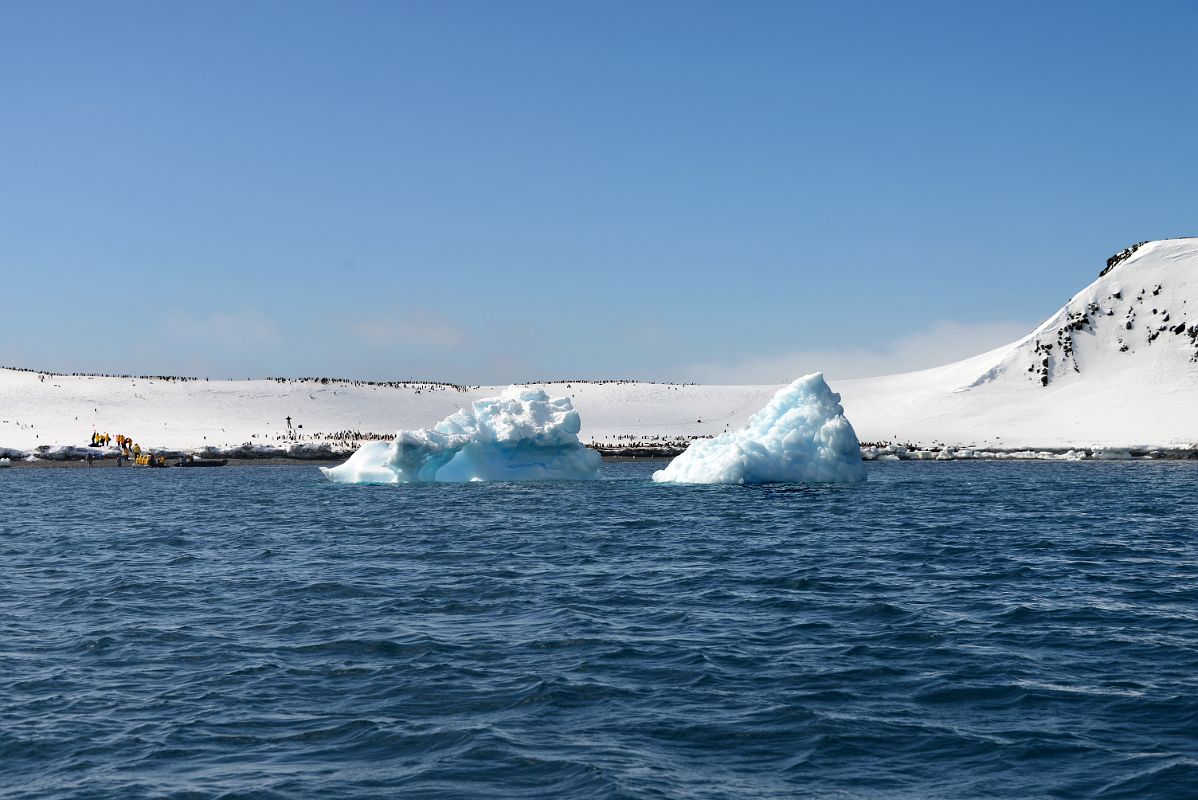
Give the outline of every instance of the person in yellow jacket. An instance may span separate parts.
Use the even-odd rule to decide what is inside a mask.
[[[133,452],[135,456],[141,456],[141,449],[139,444],[133,444]]]

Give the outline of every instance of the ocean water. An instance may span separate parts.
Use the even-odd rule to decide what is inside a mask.
[[[605,464],[597,483],[356,486],[326,484],[314,467],[232,467],[214,470],[0,470],[0,798],[409,798],[672,798],[1198,798],[1198,465],[1183,463],[871,463],[869,483],[856,486],[693,487],[651,484],[649,463]]]

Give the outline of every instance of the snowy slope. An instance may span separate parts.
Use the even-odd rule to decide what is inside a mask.
[[[1006,447],[1121,446],[1198,446],[1198,262],[1198,238],[1144,243],[1110,268],[1028,336],[1008,346],[946,367],[880,378],[839,382],[834,388],[842,393],[845,409],[863,440],[901,439],[926,444],[936,442]]]
[[[392,434],[398,429],[438,420],[486,393],[415,384],[399,388],[343,382],[248,380],[181,380],[49,375],[43,379],[33,372],[0,370],[0,447],[30,449],[43,445],[87,444],[93,431],[130,435],[144,447],[191,448],[207,446],[228,447],[246,443],[279,445],[293,438],[327,440],[346,430]],[[288,433],[286,417],[292,417],[293,433]]]
[[[1198,238],[1146,243],[1128,254],[1028,336],[1005,347],[944,367],[891,376],[834,382],[848,417],[863,441],[891,441],[1014,449],[1106,446],[1198,447]],[[504,387],[457,388],[425,384],[375,385],[355,382],[187,380],[47,375],[0,369],[0,448],[27,451],[42,446],[85,445],[93,430],[130,435],[145,446],[178,449],[329,441],[346,450],[364,440],[355,433],[383,436],[432,424],[477,399],[500,394]],[[551,384],[550,394],[570,396],[582,419],[582,441],[634,443],[718,434],[742,425],[776,393],[778,386],[710,386],[615,382]]]
[[[0,368],[0,449],[30,450],[45,445],[86,445],[93,431],[130,435],[144,447],[183,449],[206,447],[235,447],[241,444],[283,446],[291,442],[331,441],[351,448],[362,441],[353,434],[393,435],[397,430],[426,427],[479,399],[501,394],[505,387],[473,387],[462,390],[443,386],[414,384],[395,386],[347,382],[244,380],[187,380],[48,375],[42,380],[37,373]],[[707,386],[612,382],[549,384],[551,394],[570,396],[583,417],[582,441],[617,441],[621,435],[650,441],[716,433],[741,424],[773,395],[777,386]],[[292,432],[287,429],[286,417],[292,417]]]

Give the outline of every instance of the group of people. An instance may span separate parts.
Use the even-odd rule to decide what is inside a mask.
[[[120,455],[129,458],[135,458],[141,455],[141,448],[133,439],[122,434],[118,434],[115,438],[116,444],[121,451]],[[113,442],[114,437],[107,433],[92,432],[90,447],[108,447]]]
[[[129,437],[119,434],[116,439],[118,447],[122,450],[122,454],[127,457],[131,456],[136,457],[141,455],[141,446],[137,444]]]
[[[144,466],[166,466],[166,457],[143,451],[140,445],[130,437],[120,434],[114,437],[107,433],[93,432],[91,439],[91,446],[98,448],[108,447],[114,440],[119,450],[117,457],[117,466],[121,466],[126,459],[135,465]],[[94,457],[89,453],[87,459],[90,465]],[[97,458],[103,459],[104,455],[100,453]]]

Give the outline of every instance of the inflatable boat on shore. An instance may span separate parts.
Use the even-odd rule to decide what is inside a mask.
[[[227,459],[205,458],[188,456],[181,458],[176,462],[175,466],[182,467],[221,467],[227,465]]]

